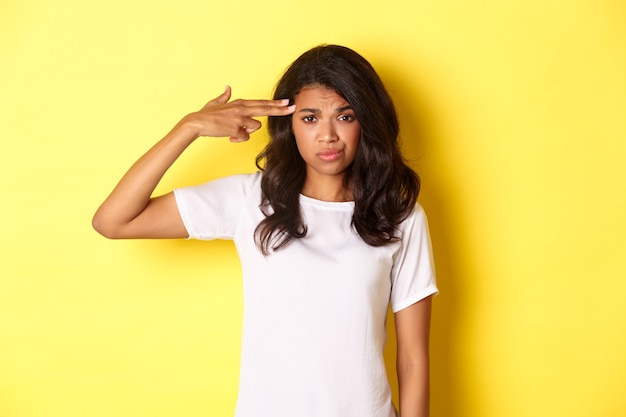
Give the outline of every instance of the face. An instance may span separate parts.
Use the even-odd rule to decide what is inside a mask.
[[[346,170],[353,162],[358,148],[360,138],[361,128],[349,103],[333,90],[323,87],[304,87],[296,96],[294,102],[296,109],[292,116],[292,129],[299,152],[306,164],[307,174],[307,182],[332,178],[342,180]]]

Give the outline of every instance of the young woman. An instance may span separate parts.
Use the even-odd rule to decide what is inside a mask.
[[[423,417],[428,416],[430,296],[437,293],[426,218],[417,200],[420,178],[405,164],[398,147],[398,122],[392,101],[372,66],[356,52],[342,46],[324,45],[305,52],[288,69],[277,85],[273,100],[232,100],[230,88],[196,112],[189,114],[132,166],[95,214],[94,228],[108,238],[167,238],[234,239],[242,264],[244,285],[244,315],[240,383],[236,417],[396,417],[384,366],[385,321],[389,303],[394,313],[397,337],[397,368],[401,417]],[[203,185],[178,189],[159,197],[150,197],[160,179],[185,148],[200,136],[229,137],[232,142],[249,140],[249,135],[262,126],[254,117],[268,116],[270,142],[256,160],[260,172],[223,178]]]

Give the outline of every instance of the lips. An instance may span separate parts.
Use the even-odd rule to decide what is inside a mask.
[[[327,162],[331,162],[337,160],[341,155],[343,151],[344,150],[334,149],[327,149],[321,151],[317,153],[318,158],[322,160]]]

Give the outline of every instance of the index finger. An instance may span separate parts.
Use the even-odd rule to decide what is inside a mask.
[[[295,105],[289,105],[289,100],[285,99],[286,100],[255,100],[247,101],[246,106],[245,104],[246,109],[245,113],[250,117],[269,116],[282,116],[292,114],[295,110]]]

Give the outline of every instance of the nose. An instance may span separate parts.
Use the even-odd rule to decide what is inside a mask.
[[[319,134],[319,141],[324,142],[331,143],[337,141],[338,139],[335,128],[331,121],[321,124]]]

